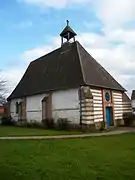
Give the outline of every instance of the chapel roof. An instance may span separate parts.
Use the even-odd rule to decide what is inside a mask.
[[[86,85],[94,87],[103,88],[121,91],[125,91],[125,89],[101,66],[84,48],[78,41],[71,42],[73,43],[68,42],[64,43],[61,47],[35,60],[30,63],[25,73],[20,81],[14,90],[9,97],[8,100],[15,98],[18,98],[47,92],[74,88],[78,88],[81,86]]]

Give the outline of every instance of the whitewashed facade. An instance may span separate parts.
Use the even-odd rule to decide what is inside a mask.
[[[42,118],[42,99],[47,95],[45,94],[40,94],[42,95],[38,95],[27,97],[26,100],[26,117],[27,121],[32,121],[37,120],[35,121],[41,122]]]
[[[78,96],[78,89],[73,89],[71,90],[59,91],[52,94],[52,116],[54,120],[56,120],[60,118],[65,118],[69,119],[72,123],[77,123],[77,125],[80,121],[80,110]]]
[[[78,97],[78,90],[76,89],[72,89],[74,90],[57,91],[52,94],[52,117],[55,121],[56,120],[60,118],[65,118],[69,119],[72,123],[79,123],[80,119],[80,113]],[[43,98],[47,96],[47,94],[40,94],[38,95],[30,96],[26,98],[26,119],[29,123],[31,121],[36,121],[41,122],[42,120],[42,102]],[[21,99],[12,99],[10,103],[10,112],[12,117],[17,121],[18,119],[19,118],[17,113],[16,112],[16,102],[20,102],[23,100]]]
[[[124,102],[123,97],[123,93],[118,91],[113,91],[109,90],[110,95],[111,93],[111,98],[109,102],[106,102],[105,97],[105,92],[108,90],[85,87],[83,89],[84,93],[83,97],[80,98],[79,93],[79,89],[75,89],[59,91],[56,91],[51,94],[51,104],[50,108],[51,112],[51,117],[56,123],[59,118],[64,118],[68,119],[71,123],[75,124],[79,124],[80,123],[89,125],[104,121],[107,122],[106,115],[106,108],[111,106],[112,110],[111,125],[116,125],[116,121],[121,120],[121,123],[123,123],[122,118],[124,112],[131,112],[132,108],[131,107],[130,102]],[[49,95],[44,93],[44,94],[35,95],[20,99],[15,99],[11,100],[10,105],[10,111],[11,115],[16,121],[19,119],[19,115],[16,112],[16,102],[25,102],[25,108],[24,106],[25,111],[22,116],[29,122],[34,121],[41,122],[43,119],[43,110],[44,108],[43,103],[43,99]],[[133,102],[132,100],[132,104],[133,106]],[[134,104],[135,106],[135,101]]]

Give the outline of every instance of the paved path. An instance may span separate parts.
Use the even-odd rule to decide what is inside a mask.
[[[0,140],[37,140],[35,139],[39,140],[37,139],[41,140],[54,139],[63,139],[78,138],[83,138],[92,137],[103,136],[116,135],[128,133],[135,133],[135,129],[128,129],[126,130],[118,130],[107,132],[97,133],[83,134],[69,135],[65,135],[49,136],[25,136],[9,137],[0,137]]]

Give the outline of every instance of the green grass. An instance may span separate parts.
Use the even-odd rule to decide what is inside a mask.
[[[52,130],[38,129],[30,128],[10,126],[0,126],[0,137],[3,136],[37,136],[42,135],[40,136],[45,135],[45,136],[52,135],[57,135],[72,134],[78,134],[83,132],[79,131],[81,132],[77,131],[64,131]]]
[[[125,135],[102,137],[89,138],[81,139],[59,140],[32,140],[21,140],[23,141],[15,140],[11,141],[5,140],[0,140],[0,179],[11,180],[76,180],[135,180],[135,134],[123,134]]]

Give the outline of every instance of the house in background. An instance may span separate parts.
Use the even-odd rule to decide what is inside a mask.
[[[8,101],[10,104],[10,113],[13,118],[17,121],[21,120],[25,120],[29,121],[34,120],[40,122],[45,119],[54,119],[56,123],[59,118],[66,118],[72,122],[70,123],[88,125],[103,121],[107,122],[108,126],[116,125],[117,121],[118,120],[122,119],[123,112],[131,112],[131,101],[125,93],[125,89],[91,56],[78,41],[75,40],[76,33],[71,28],[68,21],[67,25],[64,29],[60,35],[61,37],[61,47],[43,56],[36,60],[31,62],[21,80],[10,96],[9,95]]]
[[[4,106],[2,105],[0,105],[0,119],[4,114]]]
[[[132,110],[135,115],[135,90],[133,90],[132,93],[131,98]]]

